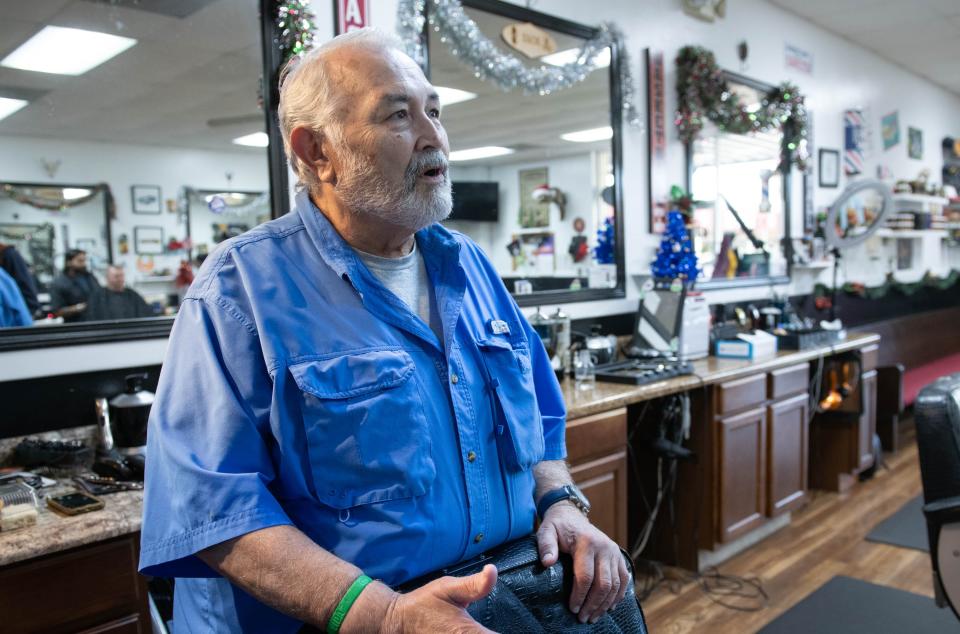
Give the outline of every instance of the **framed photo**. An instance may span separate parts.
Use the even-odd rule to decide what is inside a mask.
[[[913,159],[923,159],[923,137],[922,130],[912,127],[908,127],[908,156]]]
[[[546,202],[539,202],[533,198],[532,194],[534,189],[549,183],[547,167],[518,170],[520,199],[519,222],[521,228],[536,228],[550,226],[550,205]]]
[[[136,226],[134,229],[134,247],[136,255],[161,255],[164,251],[164,233],[162,227],[148,226]]]
[[[819,177],[819,186],[826,188],[835,188],[839,186],[840,163],[839,150],[819,149],[818,157]]]
[[[160,214],[162,205],[161,189],[159,186],[143,185],[131,185],[132,210],[135,214]]]

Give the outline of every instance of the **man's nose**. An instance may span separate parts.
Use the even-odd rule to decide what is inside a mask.
[[[431,117],[424,113],[419,117],[418,128],[418,139],[416,149],[419,151],[434,149],[444,150],[446,137],[445,131],[439,120]]]

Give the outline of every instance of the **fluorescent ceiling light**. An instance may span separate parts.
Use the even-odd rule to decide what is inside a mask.
[[[269,144],[269,136],[264,132],[256,132],[251,134],[246,135],[233,139],[233,144],[255,147],[267,147]]]
[[[47,26],[1,61],[0,65],[23,70],[68,75],[80,75],[96,67],[136,44],[137,40],[130,38],[79,29],[51,26]]]
[[[1,120],[11,115],[24,107],[28,104],[28,101],[20,99],[15,99],[0,97],[0,120]]]
[[[612,138],[613,132],[611,127],[607,126],[605,127],[597,128],[567,133],[561,135],[561,139],[572,142],[584,143],[605,140]]]
[[[449,106],[454,104],[471,100],[476,98],[478,94],[458,89],[440,86],[435,86],[434,89],[438,95],[442,106]]]
[[[449,157],[449,161],[453,162],[460,161],[465,161],[506,155],[514,153],[513,149],[497,146],[485,146],[481,147],[467,149],[450,152]]]
[[[73,200],[86,197],[91,195],[91,190],[82,188],[63,188],[63,198],[66,200]]]
[[[571,48],[541,57],[540,61],[559,66],[565,65],[576,61],[581,51],[579,48]],[[595,58],[595,68],[605,68],[609,66],[611,59],[610,48],[606,47]]]

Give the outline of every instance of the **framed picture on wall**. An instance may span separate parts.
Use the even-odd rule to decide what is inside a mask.
[[[159,255],[163,253],[164,249],[164,243],[163,228],[154,226],[136,226],[134,229],[134,246],[136,255]]]
[[[145,185],[132,185],[131,189],[132,207],[133,213],[140,214],[160,214],[162,204],[161,189],[159,186]]]
[[[838,150],[824,149],[820,149],[818,155],[819,181],[819,186],[826,188],[834,188],[838,187],[839,183],[840,163]]]

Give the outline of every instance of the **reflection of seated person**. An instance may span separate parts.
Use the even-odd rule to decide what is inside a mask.
[[[27,263],[14,246],[0,243],[0,269],[5,270],[16,283],[30,313],[35,316],[40,309],[40,303],[38,299],[36,283]]]
[[[32,325],[33,321],[29,310],[16,282],[4,269],[0,268],[0,327],[15,327]]]
[[[90,295],[101,286],[94,276],[87,269],[87,255],[85,251],[78,249],[70,249],[65,256],[65,266],[63,272],[54,279],[51,288],[51,297],[52,309],[58,316],[62,316],[65,322],[73,322],[85,319],[84,315]]]
[[[125,273],[122,267],[110,265],[106,273],[106,287],[96,289],[90,296],[88,307],[84,315],[84,320],[91,321],[138,318],[153,316],[153,312],[142,297],[135,290],[125,287]]]

